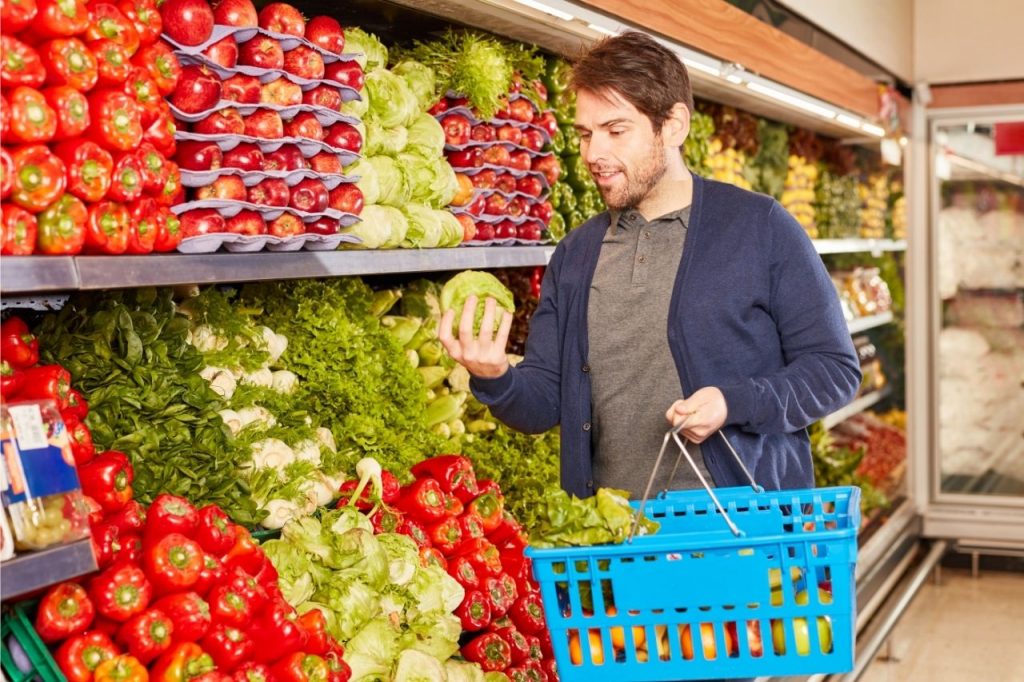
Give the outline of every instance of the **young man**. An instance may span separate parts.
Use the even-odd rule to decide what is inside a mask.
[[[769,489],[814,487],[814,478],[806,427],[852,400],[862,375],[834,287],[818,254],[798,223],[773,199],[692,175],[685,166],[680,149],[688,135],[693,102],[687,72],[678,57],[644,34],[631,32],[599,42],[575,66],[571,84],[577,95],[576,128],[581,136],[581,152],[609,209],[571,232],[556,248],[544,278],[540,303],[531,321],[525,361],[512,369],[504,353],[512,316],[505,315],[494,335],[495,303],[487,300],[481,333],[471,333],[476,300],[470,298],[461,316],[457,340],[450,331],[455,312],[450,311],[440,325],[441,340],[452,357],[471,371],[473,392],[500,420],[524,432],[539,432],[561,425],[561,486],[582,498],[607,485],[641,495],[669,424],[682,424],[682,434],[696,445],[695,461],[718,487],[747,484],[721,437],[710,437],[721,428],[759,484]],[[697,477],[684,463],[672,483],[674,489],[697,487]],[[669,465],[655,479],[659,488],[668,484]]]

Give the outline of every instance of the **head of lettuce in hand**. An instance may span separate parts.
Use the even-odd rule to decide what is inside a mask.
[[[508,366],[505,349],[515,309],[513,295],[499,280],[489,273],[477,271],[464,271],[451,279],[443,287],[440,298],[440,304],[443,315],[439,330],[439,338],[452,358],[464,366],[472,375],[484,378],[495,378],[504,374]]]

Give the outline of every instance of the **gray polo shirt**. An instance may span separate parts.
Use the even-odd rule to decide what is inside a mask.
[[[668,426],[664,414],[683,394],[677,369],[668,344],[668,316],[675,279],[681,259],[690,213],[690,206],[647,222],[636,209],[613,215],[604,239],[591,288],[588,309],[589,363],[592,385],[594,476],[595,486],[626,489],[637,499],[642,495]],[[674,489],[697,488],[701,485],[684,458],[670,487]],[[656,481],[655,492],[667,486],[677,450],[671,442]],[[688,448],[705,477],[711,482],[698,445]]]

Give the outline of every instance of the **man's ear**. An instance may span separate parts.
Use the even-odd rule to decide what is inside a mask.
[[[675,104],[671,110],[668,118],[664,123],[662,129],[662,138],[666,147],[681,147],[684,143],[690,131],[690,112],[686,105],[680,102]]]

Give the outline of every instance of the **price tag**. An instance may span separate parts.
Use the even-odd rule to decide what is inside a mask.
[[[29,405],[11,406],[9,410],[14,426],[15,433],[19,449],[24,450],[34,450],[48,447],[47,428],[43,421],[39,405]]]
[[[890,138],[882,139],[880,149],[883,162],[889,165],[898,166],[902,165],[902,148],[897,140]]]

